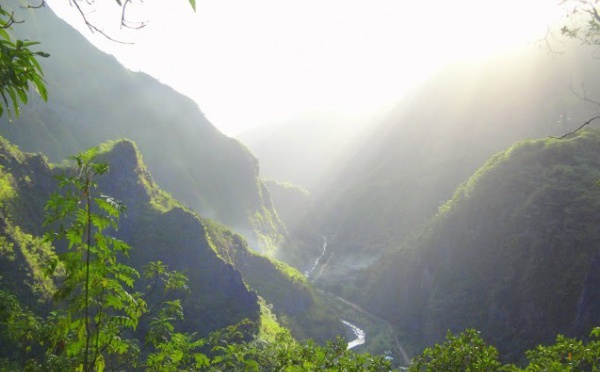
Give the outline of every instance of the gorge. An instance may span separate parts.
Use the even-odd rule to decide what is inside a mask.
[[[99,315],[114,303],[113,313],[131,342],[115,352],[110,369],[118,370],[123,357],[144,360],[137,369],[150,369],[152,363],[186,363],[189,368],[225,368],[220,363],[232,363],[237,369],[268,370],[280,361],[309,370],[331,363],[356,363],[365,368],[373,363],[379,370],[421,368],[410,362],[434,345],[479,334],[499,351],[489,360],[526,367],[537,344],[551,345],[559,333],[595,345],[600,319],[599,237],[600,179],[600,130],[595,122],[577,129],[597,113],[598,104],[591,98],[600,88],[597,60],[578,49],[557,60],[527,48],[480,60],[450,64],[413,90],[388,111],[336,138],[340,117],[321,125],[312,114],[286,124],[286,131],[264,130],[229,138],[210,122],[195,102],[147,74],[126,70],[114,57],[99,51],[48,9],[17,8],[14,14],[25,19],[27,27],[15,27],[11,34],[24,40],[38,40],[51,57],[40,60],[50,95],[47,103],[33,94],[18,116],[0,115],[0,368],[23,368],[27,362],[43,367],[53,358],[67,367],[77,337],[101,329],[106,316],[89,317],[88,306],[93,302]],[[86,261],[99,260],[104,242],[115,244],[116,254],[94,270],[117,268],[114,280],[128,290],[122,297],[148,304],[137,309],[103,297],[88,299],[89,283],[65,287]],[[67,199],[62,222],[48,223],[53,198],[62,191]],[[87,215],[87,242],[64,227]],[[84,303],[86,321],[68,323],[66,312]],[[586,80],[580,94],[571,82],[574,71]],[[89,169],[95,170],[92,186],[79,183]],[[149,282],[148,264],[166,278]],[[93,153],[93,166],[86,169],[81,157]],[[72,327],[86,323],[86,327],[57,332],[61,323]],[[117,314],[143,314],[139,323]],[[93,193],[97,207],[81,208]],[[101,361],[102,347],[98,348],[89,354]],[[139,348],[136,358],[119,352]],[[71,251],[75,247],[88,247],[87,255]],[[174,349],[168,362],[160,351]],[[94,288],[111,287],[100,278]],[[64,190],[67,177],[78,179]],[[68,240],[51,240],[47,236],[61,236]],[[44,341],[34,344],[36,331]]]

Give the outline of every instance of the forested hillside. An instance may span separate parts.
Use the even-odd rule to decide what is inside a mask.
[[[242,273],[245,281],[252,288],[272,306],[272,311],[283,326],[290,329],[293,335],[300,340],[311,339],[321,342],[334,339],[345,332],[339,317],[330,306],[326,304],[323,295],[317,291],[304,275],[297,270],[284,263],[249,250],[246,243],[239,235],[233,234],[217,224],[209,221],[205,221],[206,230],[209,237],[222,258]]]
[[[98,51],[44,6],[0,0],[0,371],[206,370],[211,371],[389,371],[394,367],[410,371],[527,371],[598,370],[600,355],[600,128],[596,125],[600,82],[597,58],[567,49],[567,58],[553,58],[527,49],[447,66],[403,98],[393,110],[374,120],[366,133],[358,125],[338,136],[334,133],[361,120],[321,114],[322,123],[308,115],[286,125],[245,137],[267,165],[261,175],[258,159],[239,141],[225,136],[208,121],[196,103],[148,75],[127,70],[112,57]],[[584,15],[586,35],[569,23],[560,29],[561,35],[599,46],[600,19],[595,1],[572,1],[588,8],[572,10],[566,18]],[[117,1],[123,27],[129,1]],[[376,357],[348,350],[355,347],[379,353]],[[182,0],[195,9],[196,0]],[[284,182],[289,179],[311,189]]]
[[[258,306],[255,291],[275,306],[274,311],[299,339],[311,338],[323,341],[332,339],[344,332],[339,321],[322,302],[312,287],[300,273],[282,263],[250,251],[244,239],[216,222],[199,218],[155,185],[135,145],[127,140],[102,144],[98,161],[108,163],[110,171],[99,181],[100,191],[127,205],[126,214],[121,219],[117,236],[133,247],[140,247],[131,251],[129,264],[139,269],[148,262],[161,261],[171,269],[184,272],[189,280],[190,294],[183,303],[188,314],[184,327],[204,334],[238,322],[244,319],[258,320]],[[45,205],[51,193],[57,191],[58,184],[52,177],[65,171],[59,167],[53,171],[41,156],[22,153],[4,140],[2,152],[7,179],[16,179],[16,192],[6,192],[11,196],[10,205],[11,226],[39,237],[48,229],[43,227]],[[19,271],[18,267],[28,261],[22,258],[17,266],[4,260],[5,273]],[[10,280],[15,288],[22,287],[27,275],[13,275]]]
[[[124,140],[103,143],[94,157],[100,166],[88,173],[89,150],[77,156],[76,161],[53,166],[40,154],[24,153],[0,137],[0,271],[0,370],[77,370],[82,365],[95,366],[91,370],[119,370],[124,367],[137,370],[169,370],[175,366],[189,366],[199,370],[256,370],[261,365],[270,368],[298,363],[312,363],[316,366],[335,363],[378,368],[389,368],[382,358],[373,359],[348,352],[342,339],[323,348],[310,341],[301,345],[277,322],[277,318],[290,327],[295,337],[331,340],[344,331],[336,315],[331,312],[304,277],[291,267],[251,251],[241,237],[216,222],[200,218],[156,186],[134,143]],[[112,215],[123,201],[128,206],[120,218],[102,218],[104,211]],[[91,259],[93,284],[83,284],[86,262]],[[87,174],[96,178],[98,190],[88,187]],[[84,340],[91,330],[97,332],[92,345]],[[92,320],[88,319],[88,287],[91,294]],[[93,247],[93,255],[80,255],[80,248]],[[84,242],[84,235],[93,230],[93,241]],[[88,361],[87,357],[90,346],[95,356]],[[85,207],[94,199],[94,208]],[[80,229],[78,223],[90,224]],[[266,299],[267,303],[250,286]]]
[[[99,158],[107,161],[111,170],[100,182],[101,192],[127,204],[127,213],[121,220],[116,236],[135,248],[131,252],[128,264],[140,270],[142,266],[152,261],[163,261],[170,269],[184,272],[189,278],[190,295],[184,300],[184,308],[188,316],[183,327],[205,334],[245,319],[258,320],[259,310],[256,294],[248,288],[239,272],[231,265],[223,261],[211,247],[200,219],[166,194],[155,185],[133,144],[127,141],[105,144]],[[3,139],[0,160],[7,183],[6,188],[12,190],[4,200],[5,216],[5,229],[2,235],[13,243],[16,253],[21,252],[16,259],[10,251],[2,254],[4,285],[9,288],[23,286],[28,277],[37,278],[43,277],[48,264],[36,256],[43,234],[54,226],[44,227],[45,207],[51,194],[58,191],[58,182],[53,178],[67,170],[52,167],[41,156],[22,153]],[[47,244],[43,244],[47,255],[55,251]],[[58,245],[59,253],[64,251],[66,247]],[[31,234],[27,240],[23,234]],[[27,245],[24,241],[34,239]],[[17,274],[8,276],[9,271]]]
[[[30,10],[14,9],[27,22],[13,29],[18,37],[42,42],[40,48],[50,54],[51,58],[40,58],[49,92],[48,102],[33,98],[19,118],[9,118],[7,114],[0,118],[0,134],[26,151],[45,153],[51,161],[59,162],[68,156],[108,140],[126,138],[134,140],[144,154],[145,161],[158,184],[195,211],[207,217],[212,217],[244,234],[250,241],[253,248],[273,253],[282,239],[281,225],[271,204],[268,192],[258,177],[258,163],[254,156],[236,140],[224,136],[207,120],[194,102],[148,75],[127,70],[112,57],[96,49],[76,31],[54,15],[49,8]]]
[[[339,268],[371,263],[389,248],[396,245],[429,220],[462,182],[466,180],[496,152],[504,150],[518,140],[566,133],[594,115],[595,106],[575,96],[570,87],[569,80],[584,77],[589,95],[598,80],[593,59],[585,54],[553,59],[536,50],[524,50],[487,60],[451,66],[443,70],[403,100],[391,114],[364,139],[362,147],[348,149],[344,161],[338,163],[338,172],[329,180],[322,181],[329,184],[326,191],[315,196],[315,208],[308,220],[307,230],[317,230],[317,234],[329,233],[331,252],[337,252],[339,274],[331,267],[331,275],[347,275],[349,271]]]
[[[600,323],[600,278],[598,274],[600,259],[600,218],[598,212],[600,205],[600,157],[600,130],[594,128],[567,139],[548,139],[524,141],[494,156],[467,181],[460,186],[452,198],[444,204],[425,230],[389,253],[357,282],[364,283],[359,297],[364,306],[392,321],[406,338],[418,348],[441,340],[448,329],[456,331],[475,327],[510,360],[519,360],[524,350],[539,342],[550,343],[558,333],[585,337],[592,326]]]

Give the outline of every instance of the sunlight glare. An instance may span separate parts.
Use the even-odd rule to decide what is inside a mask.
[[[547,0],[493,0],[415,1],[401,0],[359,1],[311,0],[299,1],[259,0],[250,2],[242,0],[199,1],[197,13],[192,13],[186,0],[145,2],[132,10],[132,17],[150,20],[143,30],[131,32],[117,30],[117,34],[136,41],[134,46],[116,45],[95,35],[90,39],[100,47],[116,55],[119,60],[131,69],[145,71],[193,98],[211,121],[224,132],[232,134],[247,126],[265,124],[296,116],[303,112],[322,109],[335,110],[356,115],[369,113],[396,102],[410,89],[446,64],[464,60],[479,59],[504,52],[543,37],[548,23],[557,16],[558,7]],[[60,15],[73,9],[60,9]],[[55,9],[56,0],[49,3]]]

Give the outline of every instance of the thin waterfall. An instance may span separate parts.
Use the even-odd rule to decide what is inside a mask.
[[[304,272],[305,276],[309,278],[317,267],[321,259],[325,254],[327,249],[327,240],[326,236],[322,236],[323,241],[321,254],[317,257],[314,263],[310,269]]]

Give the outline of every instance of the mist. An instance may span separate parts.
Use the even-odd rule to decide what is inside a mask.
[[[480,329],[495,343],[509,362],[522,361],[524,351],[561,333],[582,337],[600,320],[598,254],[600,193],[600,133],[595,122],[578,131],[582,124],[597,115],[600,80],[594,51],[544,34],[558,12],[535,1],[488,5],[466,1],[419,4],[410,1],[340,4],[336,2],[284,4],[262,1],[252,4],[230,1],[198,5],[198,13],[180,16],[179,3],[165,19],[169,9],[153,4],[148,12],[158,26],[121,36],[137,38],[134,46],[125,47],[78,32],[54,17],[50,9],[22,10],[32,27],[15,30],[18,37],[36,40],[54,57],[42,62],[51,97],[47,103],[32,99],[23,114],[11,121],[2,116],[1,135],[25,151],[36,152],[57,163],[73,153],[100,144],[126,143],[112,154],[117,164],[113,182],[126,198],[165,220],[158,250],[177,257],[173,264],[186,264],[188,256],[178,256],[180,244],[192,247],[185,255],[206,254],[242,288],[249,311],[289,327],[298,339],[330,337],[346,325],[352,347],[392,358],[396,366],[405,366],[426,347],[442,341],[448,330]],[[33,189],[35,169],[10,177]],[[133,215],[125,232],[141,242],[135,223],[149,216]],[[51,3],[52,8],[81,30],[80,19]],[[170,246],[171,231],[181,235],[178,246]],[[208,291],[192,298],[210,302],[212,294]],[[223,309],[236,297],[217,297]]]
[[[63,1],[47,1],[51,7],[99,48],[113,55],[131,70],[146,72],[195,100],[212,123],[227,135],[236,135],[250,128],[271,123],[286,123],[308,112],[323,111],[338,111],[352,116],[373,114],[382,107],[390,105],[448,63],[464,60],[484,58],[542,38],[549,23],[560,15],[560,8],[543,0],[481,2],[469,0],[423,3],[408,1],[383,1],[376,4],[357,0],[342,6],[336,1],[311,1],[292,4],[263,0],[250,4],[238,0],[200,3],[194,14],[186,2],[146,4],[133,6],[131,18],[149,21],[142,30],[126,30],[114,25],[119,19],[117,6],[89,12],[90,20],[102,24],[110,34],[134,45],[115,43],[89,31],[73,8]]]

